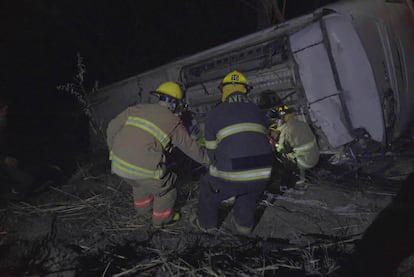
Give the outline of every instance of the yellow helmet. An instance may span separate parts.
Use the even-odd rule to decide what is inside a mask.
[[[229,95],[235,92],[236,92],[248,93],[252,88],[248,83],[247,79],[243,74],[238,71],[234,70],[226,75],[222,81],[218,88],[221,90],[222,94],[222,101],[224,102]],[[227,85],[233,85],[231,86],[226,87],[228,86]]]
[[[179,84],[175,82],[171,81],[167,81],[159,85],[157,89],[153,92],[153,94],[158,96],[165,95],[169,97],[173,98],[177,100],[182,100],[183,98],[183,92]]]
[[[243,74],[238,71],[234,70],[226,75],[219,86],[220,90],[221,89],[226,85],[233,84],[233,85],[238,84],[244,85],[248,91],[249,90],[253,88],[248,84],[248,80],[247,79]]]
[[[286,114],[289,114],[294,112],[292,108],[291,108],[287,105],[285,104],[281,104],[283,105],[279,105],[274,108],[274,109],[277,114],[279,118],[283,118]]]

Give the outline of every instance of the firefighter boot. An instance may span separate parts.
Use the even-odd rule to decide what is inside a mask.
[[[196,229],[202,232],[207,233],[213,233],[217,231],[217,228],[205,228],[201,226],[198,219],[196,214],[192,214],[190,217],[190,224]]]
[[[232,222],[235,228],[239,234],[247,236],[251,234],[253,230],[253,227],[247,227],[239,225],[234,218],[233,216],[232,218]]]
[[[306,182],[305,173],[305,169],[301,167],[299,167],[299,180],[295,182],[294,188],[297,190],[307,190],[309,186],[310,185]]]

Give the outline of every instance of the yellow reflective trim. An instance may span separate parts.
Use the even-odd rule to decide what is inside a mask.
[[[260,133],[267,134],[267,130],[266,127],[260,124],[254,123],[237,123],[239,124],[230,125],[218,131],[216,136],[217,140],[206,140],[206,148],[211,150],[217,148],[219,143],[225,138],[232,135],[239,133],[246,132],[256,132]]]
[[[298,147],[296,147],[294,148],[294,152],[299,153],[297,152],[307,151],[315,147],[316,146],[316,142],[317,141],[313,140],[311,142],[304,144]]]
[[[139,117],[129,116],[127,122],[124,124],[132,126],[142,129],[148,132],[158,140],[164,148],[167,148],[168,144],[170,143],[170,139],[168,135],[161,129],[157,126],[151,122],[145,119]]]
[[[201,136],[201,137],[197,139],[197,142],[200,146],[205,147],[206,147],[206,141],[204,136]]]
[[[146,169],[129,163],[123,160],[111,152],[110,155],[110,159],[111,159],[114,166],[120,170],[140,177],[152,178],[159,179],[163,176],[164,172],[162,169],[152,170]]]
[[[217,136],[216,134],[217,139],[217,143],[218,143],[225,138],[234,134],[240,133],[243,132],[256,132],[265,134],[268,132],[267,131],[266,127],[260,124],[254,123],[237,123],[239,124],[230,125],[218,131]]]
[[[211,141],[205,140],[205,146],[206,148],[211,150],[216,149],[218,145],[217,142],[218,141]]]
[[[271,171],[272,169],[271,167],[267,168],[263,168],[243,171],[222,171],[218,170],[215,166],[211,165],[210,164],[209,171],[210,175],[216,177],[230,181],[248,181],[255,180],[266,179],[270,178]]]
[[[297,164],[303,168],[304,168],[308,169],[313,167],[314,165],[307,164],[305,161],[300,158],[302,157],[296,157],[296,160]]]

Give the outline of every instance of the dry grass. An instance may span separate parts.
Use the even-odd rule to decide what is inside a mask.
[[[37,247],[36,251],[50,253],[50,247],[63,247],[54,245],[60,240],[67,240],[78,247],[76,261],[92,256],[99,260],[98,272],[102,276],[145,276],[149,275],[170,276],[263,276],[267,274],[276,275],[282,272],[296,272],[300,274],[323,274],[323,276],[333,276],[339,269],[338,263],[330,254],[331,249],[337,250],[341,245],[354,243],[355,239],[329,241],[325,240],[311,245],[291,245],[286,243],[274,242],[265,239],[239,236],[226,229],[221,229],[215,234],[200,233],[192,228],[186,220],[195,208],[197,201],[197,182],[188,182],[182,187],[179,194],[183,219],[177,226],[169,229],[156,230],[151,227],[148,218],[139,217],[131,206],[132,198],[129,188],[123,181],[111,175],[93,176],[88,168],[82,168],[82,172],[70,183],[62,187],[53,187],[37,201],[15,203],[7,208],[7,212],[21,219],[51,217],[56,218],[56,223],[65,226],[77,227],[81,232],[70,237],[59,238],[59,231],[54,231],[54,236],[47,234],[49,242]],[[90,269],[77,265],[77,271],[87,275],[91,275]],[[132,249],[132,253],[126,254],[118,248],[127,247]],[[62,267],[65,261],[56,261],[54,267]],[[49,257],[44,260],[57,259],[56,257]],[[102,234],[99,238],[92,234]]]

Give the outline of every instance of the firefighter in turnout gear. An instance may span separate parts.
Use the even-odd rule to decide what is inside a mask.
[[[175,184],[177,177],[175,173],[169,170],[166,161],[166,156],[171,149],[176,146],[185,154],[197,162],[205,165],[209,162],[208,157],[198,145],[196,141],[191,138],[182,124],[179,117],[174,114],[177,108],[182,104],[183,94],[181,87],[177,83],[169,81],[161,84],[152,94],[159,98],[158,104],[139,104],[129,107],[110,121],[107,130],[107,143],[110,151],[111,167],[112,172],[119,176],[132,186],[135,208],[139,214],[149,215],[152,210],[152,223],[154,227],[162,227],[174,225],[180,218],[180,213],[173,210],[177,195]]]
[[[252,88],[243,74],[237,71],[233,71],[225,76],[219,87],[222,94],[221,103],[208,113],[205,125],[205,141],[208,154],[211,162],[208,173],[201,181],[197,216],[193,215],[190,222],[196,227],[206,232],[213,231],[217,228],[219,207],[224,200],[234,197],[233,214],[233,222],[238,232],[247,235],[251,233],[255,223],[255,213],[258,200],[261,196],[270,177],[273,157],[272,148],[268,140],[265,114],[253,103],[248,99],[248,93]]]
[[[297,190],[306,189],[308,185],[305,178],[305,170],[312,168],[318,164],[320,154],[315,135],[308,124],[295,118],[294,110],[287,105],[279,105],[272,110],[272,122],[269,127],[273,139],[275,143],[276,156],[282,166],[275,166],[280,168],[284,168],[284,172],[281,173],[282,177],[281,184],[289,187],[294,186]],[[296,175],[300,175],[297,180]]]

